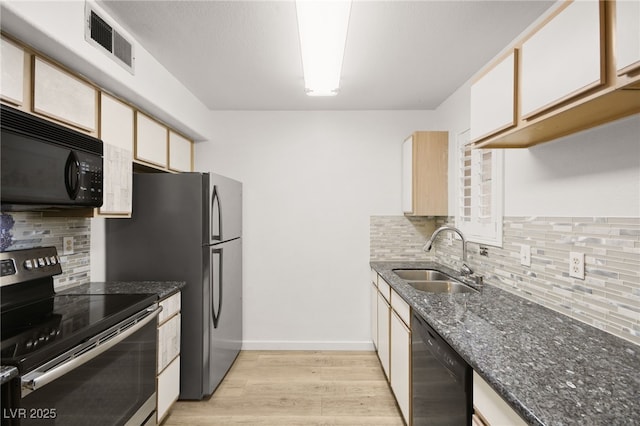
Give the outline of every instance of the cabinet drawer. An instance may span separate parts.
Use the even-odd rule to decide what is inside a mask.
[[[390,303],[391,297],[391,287],[381,278],[379,278],[378,283],[378,290],[388,303]]]
[[[181,301],[180,296],[181,292],[178,292],[172,296],[170,296],[165,299],[160,301],[160,306],[162,306],[162,310],[158,316],[158,324],[161,324],[179,312],[180,312],[180,305]]]
[[[158,373],[162,372],[167,366],[180,352],[180,323],[181,317],[179,314],[174,316],[168,321],[158,328]]]
[[[408,327],[410,324],[410,314],[411,316],[410,306],[391,288],[391,305],[394,310],[403,321]]]
[[[178,357],[157,377],[157,425],[161,422],[168,412],[171,406],[179,397],[180,385],[180,357]]]
[[[163,308],[158,317],[158,323],[161,324],[174,315],[180,311],[181,305],[181,293],[177,291],[177,293],[171,296],[160,301],[160,305]]]

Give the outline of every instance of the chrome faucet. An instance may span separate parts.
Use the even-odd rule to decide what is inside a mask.
[[[424,251],[427,252],[431,250],[433,243],[435,239],[441,232],[446,231],[451,231],[457,233],[460,237],[462,241],[462,264],[460,272],[462,276],[468,276],[473,273],[472,269],[466,264],[467,260],[466,241],[461,231],[455,227],[447,226],[442,226],[434,231],[432,235],[427,241],[423,248]]]

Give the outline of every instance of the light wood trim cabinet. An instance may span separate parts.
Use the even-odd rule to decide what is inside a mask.
[[[634,88],[640,89],[640,2],[636,1],[615,1],[615,36],[616,68],[618,76],[618,87],[624,87],[635,82]]]
[[[157,424],[159,424],[166,416],[173,403],[178,399],[180,390],[180,349],[181,293],[179,292],[160,301],[160,304],[163,308],[158,317],[158,341],[157,372]]]
[[[448,131],[418,131],[409,136],[403,143],[402,152],[403,156],[402,185],[402,200],[404,213],[408,216],[447,216],[448,209]]]
[[[100,98],[100,138],[104,143],[103,164],[103,204],[98,210],[99,215],[114,217],[130,217],[132,212],[132,188],[134,133],[134,108],[103,92]]]
[[[410,308],[392,289],[392,308],[390,330],[390,384],[395,397],[406,424],[411,424],[411,337],[410,322],[406,322],[403,317],[405,315],[410,315]]]
[[[411,425],[411,335],[410,324],[411,308],[372,268],[371,284],[372,288],[372,299],[376,300],[375,307],[372,306],[372,323],[375,323],[375,331],[372,331],[374,342],[382,368],[386,376],[406,424]]]
[[[378,325],[377,321],[378,313],[377,315],[378,305],[378,291],[376,282],[375,281],[371,283],[371,311],[370,326],[373,345],[375,350],[377,350],[378,344]]]
[[[566,100],[603,84],[605,78],[604,37],[604,4],[594,1],[574,1],[568,3],[558,14],[523,43],[521,50],[520,82],[521,112],[525,120]]]
[[[193,168],[193,142],[171,130],[169,132],[169,161],[168,168],[173,171],[182,172],[190,172]]]
[[[377,310],[377,316],[378,344],[377,351],[380,362],[386,377],[389,379],[390,375],[390,323],[391,309],[388,302],[381,293],[378,293]]]
[[[146,163],[166,169],[168,162],[168,128],[152,118],[136,110],[136,123],[135,150],[134,159]]]
[[[500,60],[489,70],[472,84],[470,95],[470,131],[469,136],[470,140],[482,139],[513,127],[517,124],[516,86],[518,49],[513,49],[506,57]]]
[[[569,1],[555,4],[547,17],[509,48],[520,50],[515,72],[516,84],[516,125],[506,130],[482,134],[481,130],[471,129],[473,148],[525,148],[562,137],[640,112],[640,92],[631,89],[640,85],[640,71],[635,70],[635,62],[627,66],[623,64],[634,59],[624,59],[626,49],[634,51],[637,40],[637,30],[640,26],[640,16],[633,15],[629,22],[620,20],[620,26],[616,25],[616,7],[627,7],[628,2],[610,1]],[[471,116],[482,114],[481,109],[488,108],[492,100],[487,98],[487,102],[471,103]],[[640,55],[637,51],[629,56]],[[495,62],[486,68],[495,67]]]
[[[39,57],[33,56],[33,112],[91,134],[97,134],[97,112],[98,92],[95,87],[61,68]]]
[[[3,37],[0,40],[0,56],[2,59],[2,63],[0,79],[2,83],[0,86],[0,99],[5,102],[19,108],[24,106],[25,99],[28,99],[28,89],[25,82],[29,81],[29,77],[27,73],[29,69],[29,59],[22,47]]]

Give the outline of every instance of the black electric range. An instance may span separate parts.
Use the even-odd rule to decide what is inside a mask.
[[[1,364],[16,366],[22,374],[96,335],[155,303],[156,296],[147,294],[120,294],[96,295],[56,294],[53,288],[53,276],[62,272],[59,258],[54,247],[39,248],[0,253],[1,277],[0,297],[1,303]]]

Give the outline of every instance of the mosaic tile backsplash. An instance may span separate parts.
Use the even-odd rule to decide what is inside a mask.
[[[91,231],[89,218],[58,217],[45,217],[42,213],[34,212],[13,212],[0,214],[0,250],[5,251],[44,246],[56,246],[61,261],[63,273],[54,278],[54,287],[56,291],[90,282],[90,235]],[[74,237],[74,253],[70,255],[63,255],[63,237]]]
[[[478,274],[484,275],[485,282],[640,345],[640,218],[606,218],[506,217],[503,223],[503,248],[481,245],[487,248],[487,256],[480,256],[480,244],[469,242],[467,250],[469,266]],[[416,220],[398,216],[373,216],[370,223],[370,260],[435,260],[457,270],[461,265],[461,244],[459,240],[448,241],[444,236],[439,236],[431,253],[422,253],[422,246],[430,234],[424,235],[415,226]],[[569,276],[569,252],[585,253],[585,280],[577,279]],[[520,250],[522,245],[531,246],[531,266],[520,265]],[[453,218],[423,219],[424,223],[433,223],[433,229],[446,224],[454,225]]]

